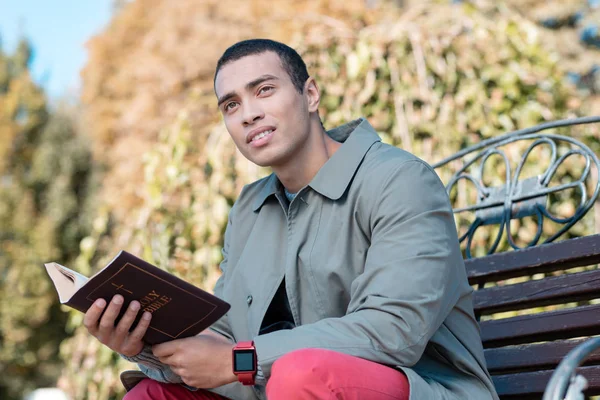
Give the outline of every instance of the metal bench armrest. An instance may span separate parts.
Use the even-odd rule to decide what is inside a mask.
[[[574,400],[583,399],[583,391],[587,386],[587,382],[583,376],[576,374],[576,368],[579,367],[592,352],[600,348],[600,337],[596,337],[588,340],[570,351],[560,363],[552,375],[544,393],[543,400]]]

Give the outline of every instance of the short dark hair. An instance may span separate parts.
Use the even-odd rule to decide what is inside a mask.
[[[250,55],[255,55],[270,51],[277,54],[285,71],[287,72],[295,88],[302,94],[304,89],[304,86],[309,76],[305,63],[299,54],[292,48],[282,43],[267,39],[252,39],[239,42],[231,46],[226,50],[218,61],[215,72],[214,83],[218,73],[223,66],[229,63]]]

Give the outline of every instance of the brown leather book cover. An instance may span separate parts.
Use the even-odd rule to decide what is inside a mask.
[[[61,303],[85,313],[95,300],[102,298],[109,302],[115,294],[121,294],[125,300],[119,319],[123,314],[128,304],[134,300],[140,301],[142,310],[152,312],[152,320],[143,340],[150,345],[195,335],[207,328],[224,315],[231,308],[228,303],[205,291],[125,251],[121,251],[105,268],[89,279],[71,270],[56,263],[44,264],[58,291]],[[142,315],[140,311],[134,326]]]

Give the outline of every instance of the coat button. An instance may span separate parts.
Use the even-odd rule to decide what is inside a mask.
[[[247,298],[247,303],[249,306],[252,302],[253,301],[253,297],[250,295],[248,295]]]

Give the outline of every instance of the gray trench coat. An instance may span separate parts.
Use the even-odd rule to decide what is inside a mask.
[[[360,119],[328,132],[335,140],[345,142],[288,206],[277,178],[273,175],[245,187],[231,211],[225,237],[223,273],[215,288],[215,294],[232,304],[229,313],[212,327],[235,341],[254,340],[261,369],[268,379],[274,361],[290,351],[305,348],[330,349],[399,368],[408,376],[411,389],[410,400],[461,399],[487,400],[498,398],[486,368],[478,326],[473,314],[472,289],[468,284],[451,208],[443,185],[429,165],[403,150],[384,144],[366,120]],[[284,276],[288,297],[296,328],[258,336],[265,313]],[[213,390],[232,399],[264,398],[263,390],[235,383]]]

